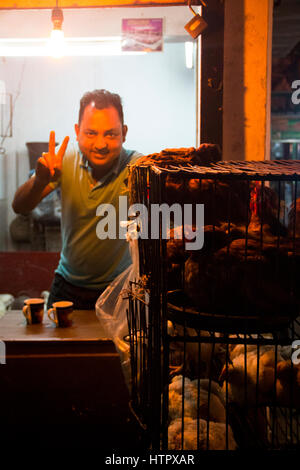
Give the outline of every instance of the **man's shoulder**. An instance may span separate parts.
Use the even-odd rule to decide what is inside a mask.
[[[130,158],[130,163],[132,163],[139,159],[139,158],[143,156],[143,154],[137,151],[133,151],[133,152]]]
[[[80,154],[78,148],[78,147],[75,143],[71,142],[68,146],[64,156],[63,158],[63,162],[67,163],[70,162],[79,161],[80,159]]]
[[[73,179],[74,177],[74,172],[77,168],[79,169],[82,158],[77,145],[74,143],[70,143],[67,149],[63,158],[62,165],[62,172],[61,177],[65,180],[72,176]]]
[[[125,164],[127,165],[134,162],[143,155],[139,152],[135,150],[131,150],[125,149],[123,148],[122,152],[124,156],[123,159]]]

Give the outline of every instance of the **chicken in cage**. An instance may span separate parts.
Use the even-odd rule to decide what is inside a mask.
[[[143,342],[146,367],[141,366],[141,352],[131,350],[142,371],[137,377],[136,399],[142,411],[151,402],[151,412],[144,416],[154,448],[185,450],[229,450],[249,448],[281,449],[299,447],[299,364],[293,360],[292,344],[299,339],[300,292],[299,288],[300,274],[299,190],[300,162],[221,162],[215,147],[169,150],[143,158],[130,169],[131,201],[146,204],[151,225],[151,205],[176,204],[181,207],[182,223],[178,225],[175,215],[169,214],[167,237],[163,236],[163,215],[160,220],[159,238],[143,237],[139,239],[140,271],[149,278],[148,327],[141,326]],[[187,245],[200,228],[204,232],[204,243],[201,249],[189,249]],[[204,204],[204,222],[202,227],[197,226],[197,213],[193,210],[196,204]],[[134,319],[140,315],[138,306],[131,301],[131,329]],[[186,224],[185,211],[188,204],[192,206],[192,218]]]
[[[209,359],[211,366],[209,371],[202,368],[201,364],[202,356],[201,352],[207,335],[199,335],[197,343],[188,343],[196,336],[190,336],[190,332],[187,328],[181,338],[181,347],[185,352],[183,360],[182,375],[170,376],[167,389],[163,393],[167,419],[167,423],[162,422],[162,428],[166,434],[161,439],[169,449],[184,450],[227,450],[255,448],[273,449],[296,448],[300,445],[299,410],[300,365],[292,362],[292,344],[279,345],[273,334],[257,335],[242,335],[238,334],[222,335],[211,333],[210,338],[215,347],[210,349],[212,355]],[[178,344],[179,340],[169,327],[168,342]],[[194,352],[192,358],[188,352],[191,344]],[[166,360],[172,364],[171,352]],[[192,370],[189,363],[191,360],[195,363]],[[166,349],[171,351],[171,346]]]
[[[153,380],[164,370],[168,371],[159,390],[160,398],[159,436],[161,448],[173,450],[229,450],[255,448],[272,449],[297,448],[300,444],[300,401],[300,365],[292,361],[293,353],[291,338],[300,338],[290,333],[285,340],[278,340],[275,333],[259,334],[226,334],[206,331],[183,326],[169,320],[167,326],[167,334],[161,344],[161,369],[155,367],[153,359],[154,345],[150,343],[149,326],[145,320],[146,304],[137,298],[130,302],[131,319],[130,335],[136,338],[131,342],[134,383],[133,390],[133,407],[144,430],[151,426],[156,398],[158,391],[153,388]]]

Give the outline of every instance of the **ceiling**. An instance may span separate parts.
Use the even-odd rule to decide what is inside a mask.
[[[273,25],[273,56],[278,57],[285,57],[300,40],[300,0],[274,0]]]
[[[63,8],[82,8],[117,7],[134,7],[184,5],[188,5],[188,0],[0,0],[0,10],[29,9],[51,9],[57,5]],[[278,57],[285,57],[300,40],[300,0],[274,0],[273,27],[273,56]],[[201,0],[191,0],[191,5],[201,5]],[[260,0],[251,0],[255,2]]]

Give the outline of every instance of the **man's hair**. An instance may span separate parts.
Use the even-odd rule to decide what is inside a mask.
[[[90,92],[86,92],[83,96],[80,101],[80,108],[79,113],[78,124],[80,125],[83,116],[84,110],[89,104],[94,103],[95,109],[102,109],[110,107],[114,107],[117,111],[119,115],[122,126],[123,126],[124,122],[123,110],[121,98],[118,94],[112,93],[104,89],[96,90]]]

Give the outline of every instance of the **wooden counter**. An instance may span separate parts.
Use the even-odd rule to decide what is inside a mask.
[[[73,312],[73,326],[65,328],[58,328],[48,317],[46,312],[42,324],[28,325],[22,311],[8,311],[6,315],[0,319],[0,339],[4,341],[66,341],[99,341],[104,343],[109,347],[113,347],[113,342],[106,338],[101,324],[93,310],[79,310]]]
[[[22,311],[9,311],[0,321],[0,338],[6,344],[6,364],[0,364],[0,419],[1,423],[0,436],[2,444],[9,445],[10,441],[9,436],[13,436],[13,442],[25,447],[30,444],[33,432],[35,440],[40,447],[53,447],[53,435],[55,435],[56,447],[67,445],[75,448],[82,447],[96,447],[100,444],[102,449],[127,449],[138,444],[137,427],[129,418],[129,393],[125,383],[119,357],[112,341],[106,338],[100,323],[94,311],[74,311],[73,326],[66,328],[58,328],[44,315],[44,324],[27,326]]]

